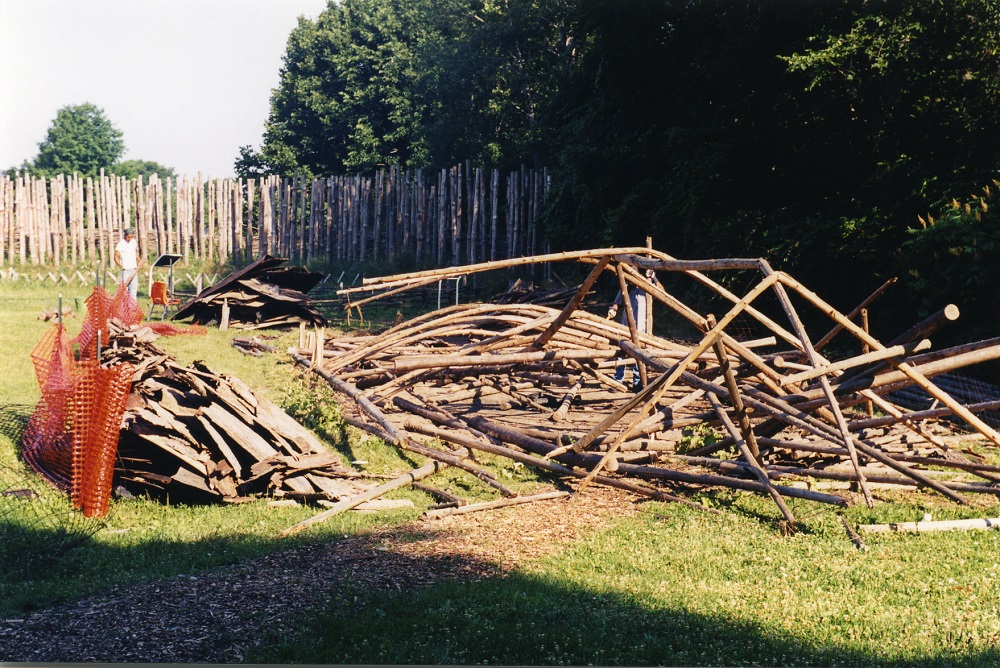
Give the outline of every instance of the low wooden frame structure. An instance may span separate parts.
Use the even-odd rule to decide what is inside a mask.
[[[460,304],[403,322],[381,334],[326,340],[317,358],[315,345],[293,353],[296,360],[327,380],[333,389],[353,399],[347,421],[404,449],[450,465],[458,464],[507,493],[485,466],[474,462],[473,451],[503,456],[578,481],[577,492],[592,483],[614,486],[656,499],[693,503],[683,493],[714,486],[761,492],[774,500],[787,527],[795,526],[794,503],[804,500],[847,506],[853,494],[815,491],[801,481],[850,482],[871,507],[874,486],[891,485],[932,490],[962,504],[970,493],[1000,494],[1000,469],[971,454],[950,450],[942,436],[952,429],[928,420],[948,417],[989,445],[1000,446],[1000,435],[977,414],[997,403],[965,404],[932,381],[937,374],[1000,357],[1000,338],[932,352],[926,337],[958,315],[952,304],[885,345],[854,320],[892,283],[888,282],[847,315],[785,273],[773,269],[765,259],[679,260],[649,247],[630,247],[567,252],[367,279],[362,287],[339,291],[349,299],[365,291],[388,295],[435,280],[529,264],[572,261],[594,265],[590,275],[562,309],[532,304]],[[595,281],[608,271],[622,288],[637,286],[688,324],[695,338],[682,342],[638,331],[627,300],[625,325],[579,308]],[[716,314],[699,312],[644,276],[646,269],[698,284],[721,306]],[[916,386],[937,401],[933,410],[916,412],[894,404],[889,393]],[[637,364],[643,376],[637,393],[613,378],[615,366]],[[709,275],[737,271],[749,289],[737,295]],[[827,318],[825,330],[809,333],[797,308],[805,307]],[[860,352],[834,356],[827,345],[838,333],[854,340],[837,348]],[[752,321],[766,336],[750,340],[734,323]],[[714,434],[714,439],[692,444],[691,430]]]

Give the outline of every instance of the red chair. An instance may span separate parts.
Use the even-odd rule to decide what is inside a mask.
[[[151,306],[148,319],[152,318],[153,312],[156,306],[162,307],[161,322],[170,308],[180,304],[180,300],[169,296],[166,283],[159,281],[155,281],[151,284],[150,291]]]

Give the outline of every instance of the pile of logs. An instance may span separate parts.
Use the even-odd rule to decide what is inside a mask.
[[[680,261],[650,248],[639,247],[562,253],[371,279],[361,289],[392,293],[433,280],[539,262],[576,261],[594,266],[566,306],[469,304],[451,306],[402,323],[380,334],[327,340],[318,359],[309,345],[292,355],[327,381],[332,388],[353,400],[349,422],[405,450],[425,455],[441,466],[461,466],[506,496],[511,494],[486,467],[473,461],[473,451],[492,453],[577,481],[577,492],[592,483],[621,488],[656,499],[693,503],[686,493],[721,487],[764,493],[778,506],[784,526],[794,526],[793,506],[803,499],[846,507],[858,496],[871,507],[874,489],[886,486],[934,491],[960,504],[972,493],[1000,496],[1000,469],[969,451],[956,450],[952,429],[961,426],[988,447],[1000,445],[1000,436],[976,414],[1000,407],[998,400],[965,404],[931,381],[933,376],[1000,357],[1000,338],[929,352],[926,337],[959,314],[952,305],[883,345],[858,320],[888,283],[848,314],[842,313],[788,275],[757,259]],[[580,309],[585,296],[606,272],[622,291],[636,285],[691,328],[694,338],[681,342],[638,331],[629,300],[625,300],[625,325]],[[705,290],[726,307],[719,314],[700,313],[646,278],[645,271],[671,272]],[[935,399],[934,407],[916,411],[893,404],[886,395],[912,386]],[[729,270],[756,277],[746,294],[735,294],[707,274]],[[808,332],[790,296],[830,321],[823,332]],[[750,317],[771,335],[762,339],[742,340],[732,323]],[[615,377],[615,368],[623,365],[638,375],[638,391]],[[858,352],[833,356],[825,346],[838,335],[854,337],[837,348]]]
[[[328,322],[310,303],[307,293],[324,280],[326,275],[309,271],[301,267],[282,266],[287,260],[265,256],[207,288],[180,306],[171,319],[180,320],[190,317],[196,324],[218,323],[222,329],[229,328],[256,329],[304,324],[311,326],[324,326]]]
[[[506,292],[494,296],[490,301],[495,304],[536,304],[554,307],[561,307],[574,297],[578,288],[572,287],[559,288],[548,290],[539,289],[531,282],[524,283],[519,277]]]
[[[127,329],[111,320],[109,346],[102,351],[102,365],[129,363],[135,368],[131,393],[128,399],[119,442],[116,478],[127,492],[194,503],[214,501],[237,503],[257,495],[331,501],[354,494],[368,486],[358,483],[363,474],[343,465],[338,455],[328,450],[307,430],[272,403],[254,394],[240,379],[215,372],[200,361],[184,368],[153,342],[159,337],[147,327]]]

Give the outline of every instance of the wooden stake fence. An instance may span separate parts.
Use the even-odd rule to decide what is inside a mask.
[[[234,261],[237,266],[271,253],[303,264],[316,260],[351,265],[413,257],[419,265],[447,266],[537,254],[544,232],[537,225],[550,181],[546,171],[523,167],[504,176],[496,169],[488,170],[466,162],[432,175],[420,170],[405,171],[393,165],[372,175],[334,176],[309,180],[305,176],[220,179],[197,177],[133,179],[102,173],[97,178],[61,175],[47,179],[21,174],[0,176],[0,266],[110,264],[114,247],[125,228],[134,228],[144,258],[165,253],[179,253],[185,261]]]

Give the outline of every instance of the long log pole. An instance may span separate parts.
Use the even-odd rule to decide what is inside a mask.
[[[725,411],[717,396],[713,393],[707,393],[708,399],[726,429],[734,440],[752,472],[766,488],[768,493],[776,504],[790,526],[794,526],[795,518],[768,477],[758,460],[759,452],[755,455],[750,449],[745,439]]]
[[[391,282],[439,277],[459,276],[478,272],[516,267],[538,263],[577,260],[584,258],[598,258],[607,256],[611,257],[619,255],[625,252],[638,254],[657,253],[643,247],[632,248],[611,248],[577,251],[572,251],[506,259],[454,267],[448,267],[423,271],[392,275],[385,277],[373,277],[363,279],[363,284],[369,289],[374,285],[379,285],[386,282]]]
[[[997,432],[959,402],[932,383],[911,364],[894,358],[888,358],[887,362],[936,399],[946,406],[994,444],[1000,447],[1000,436]],[[781,283],[795,291],[833,318],[874,350],[884,350],[885,346],[858,326],[845,318],[817,295],[787,275],[780,274]]]
[[[447,465],[437,461],[432,461],[384,484],[364,492],[341,500],[327,510],[285,529],[278,534],[279,539],[293,535],[353,508],[367,501],[377,498],[390,491],[404,487],[423,479],[447,467]]]
[[[843,436],[834,428],[801,411],[798,407],[759,391],[747,387],[744,391],[744,400],[750,408],[771,416],[784,423],[804,430],[826,440],[833,440],[843,443]],[[965,504],[965,500],[950,489],[902,463],[892,459],[880,451],[852,438],[852,444],[856,449],[913,479],[918,483],[932,488],[959,503]],[[685,383],[693,387],[718,394],[725,393],[725,388],[690,373],[685,373],[682,377]],[[645,361],[655,368],[667,368],[663,363],[647,355]],[[634,350],[633,354],[643,354],[642,351]]]
[[[451,508],[444,508],[429,510],[424,513],[424,517],[428,519],[438,519],[450,516],[467,514],[476,512],[552,499],[564,498],[570,495],[567,491],[553,491],[532,495],[467,505]]]
[[[892,357],[899,357],[926,350],[931,347],[931,342],[926,338],[903,345],[896,345],[880,351],[875,351],[831,363],[826,364],[790,375],[782,378],[782,384],[789,385],[813,379],[823,375],[831,375],[837,372],[865,365]]]
[[[772,276],[764,279],[729,311],[716,325],[707,332],[700,343],[696,346],[679,362],[643,389],[624,405],[606,417],[594,428],[574,444],[574,451],[580,452],[635,408],[643,404],[643,415],[647,408],[660,399],[665,391],[685,372],[689,365],[711,346],[726,326],[742,312],[752,300],[776,283],[776,277]]]
[[[606,359],[613,357],[616,351],[609,348],[604,350],[555,350],[525,353],[512,353],[492,355],[414,355],[394,359],[394,368],[397,373],[405,373],[416,369],[437,368],[473,367],[487,365],[515,364],[533,362],[545,362],[567,360],[583,360]]]
[[[858,315],[890,287],[898,281],[898,277],[892,277],[886,281],[883,285],[878,288],[850,312],[846,316],[848,319],[852,319]],[[843,327],[837,322],[833,328],[817,341],[814,348],[817,352],[823,348]]]
[[[859,479],[859,486],[869,508],[874,508],[874,501],[866,484],[858,459],[854,442],[834,393],[828,377],[822,374],[819,378],[821,388],[827,400],[829,409],[833,416],[836,425],[850,454],[850,459]],[[807,332],[788,296],[784,286],[779,282],[775,287],[775,292],[786,314],[800,340],[801,347],[813,367],[819,367],[825,362],[813,348]],[[769,276],[780,277],[765,260],[761,260],[762,271]]]
[[[740,393],[736,378],[733,372],[723,343],[717,340],[713,346],[728,390],[731,404],[733,406],[742,437],[751,456],[759,466],[760,455],[755,436]],[[709,324],[714,326],[715,322],[714,316],[710,314],[708,318]]]
[[[523,352],[530,352],[541,349],[563,325],[579,307],[610,260],[610,257],[603,257],[590,273],[574,296],[553,321]]]
[[[411,424],[409,428],[468,448],[506,457],[533,467],[572,477],[584,477],[586,473],[558,463],[509,448],[463,435],[452,431],[424,425]],[[596,476],[595,483],[631,492],[662,501],[678,503],[718,515],[718,511],[683,498],[621,479],[607,476]]]

